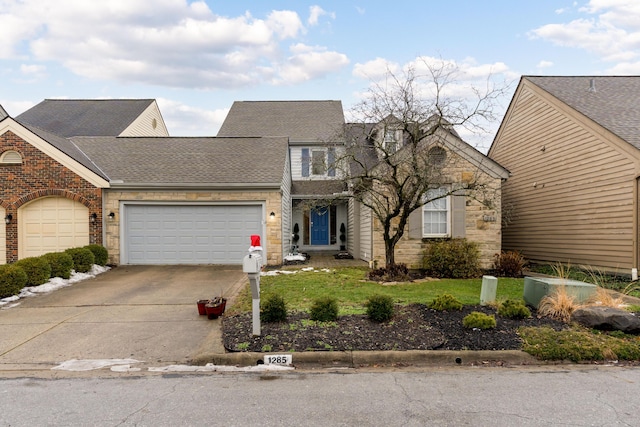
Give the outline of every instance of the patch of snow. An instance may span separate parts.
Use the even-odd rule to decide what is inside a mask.
[[[299,254],[295,255],[293,254],[289,254],[284,257],[285,262],[286,261],[290,261],[288,262],[295,261],[302,261],[302,262],[306,261],[306,257],[303,255]]]
[[[209,363],[203,366],[183,365],[171,365],[163,367],[150,367],[147,369],[151,372],[247,372],[280,371],[284,371],[293,370],[294,368],[289,366],[273,365],[262,364],[258,365],[243,367],[223,365],[216,365]]]
[[[26,298],[40,294],[49,293],[64,287],[70,286],[81,281],[93,278],[98,275],[111,269],[109,267],[96,265],[94,264],[89,272],[85,273],[80,273],[73,270],[69,279],[65,279],[58,277],[51,278],[47,283],[37,286],[26,287],[22,289],[18,295],[0,299],[0,306],[4,309],[15,307],[20,304],[15,304],[10,306],[2,307],[10,302],[14,302],[22,298]]]
[[[317,270],[313,267],[305,267],[295,270],[272,270],[261,273],[261,276],[276,276],[281,274],[285,275],[290,274],[295,274],[301,271],[304,272],[324,272],[329,273],[333,272],[333,270],[326,268],[321,269]]]
[[[72,359],[67,361],[66,361],[57,366],[52,368],[54,370],[79,371],[86,371],[100,369],[107,367],[114,367],[120,365],[126,366],[130,368],[130,364],[140,363],[140,361],[133,359]]]

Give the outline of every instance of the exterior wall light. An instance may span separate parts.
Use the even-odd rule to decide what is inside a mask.
[[[5,216],[5,223],[7,224],[11,223],[11,222],[13,218],[12,214],[9,214]]]
[[[110,212],[108,215],[109,220],[111,220],[111,221],[115,219],[115,214],[114,212]]]
[[[93,223],[97,220],[97,215],[95,212],[90,215],[89,220],[92,224]]]
[[[270,214],[270,218],[273,219],[275,218],[275,212],[272,211]]]

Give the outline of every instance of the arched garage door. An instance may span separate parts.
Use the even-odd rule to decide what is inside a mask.
[[[69,248],[89,245],[89,209],[81,203],[69,199],[58,197],[46,197],[31,202],[21,207],[18,212],[19,236],[18,246],[19,258],[42,255],[46,253],[62,251]]]
[[[4,208],[0,206],[0,265],[6,264],[6,224],[4,220],[6,213]]]
[[[252,234],[262,234],[262,205],[136,205],[124,205],[124,264],[240,264],[247,252]]]

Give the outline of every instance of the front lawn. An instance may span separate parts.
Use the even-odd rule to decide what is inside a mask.
[[[465,305],[476,305],[480,303],[482,279],[433,279],[395,284],[382,284],[365,280],[367,269],[359,268],[339,268],[308,271],[299,271],[292,273],[261,277],[261,299],[265,299],[274,294],[281,295],[285,300],[290,311],[308,311],[314,299],[330,296],[337,299],[341,315],[365,313],[365,303],[371,295],[378,294],[391,296],[396,304],[406,305],[414,303],[427,304],[437,296],[447,293],[453,295]],[[524,283],[523,279],[502,278],[498,279],[497,300],[514,299],[522,299]],[[234,314],[251,311],[251,294],[248,286],[242,291],[231,310],[230,314]]]

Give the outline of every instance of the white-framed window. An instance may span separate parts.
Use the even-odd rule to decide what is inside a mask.
[[[398,148],[398,134],[397,130],[393,129],[385,129],[384,132],[383,142],[384,148],[387,154],[392,154],[396,152]]]
[[[335,166],[336,156],[335,148],[329,147],[330,148],[318,149],[302,148],[301,153],[301,172],[303,177],[316,176],[323,176],[336,177],[336,170]]]
[[[438,189],[428,190],[424,200],[433,200],[423,205],[422,209],[423,215],[423,238],[448,237],[451,235],[451,195],[445,195],[448,191],[443,187]]]

